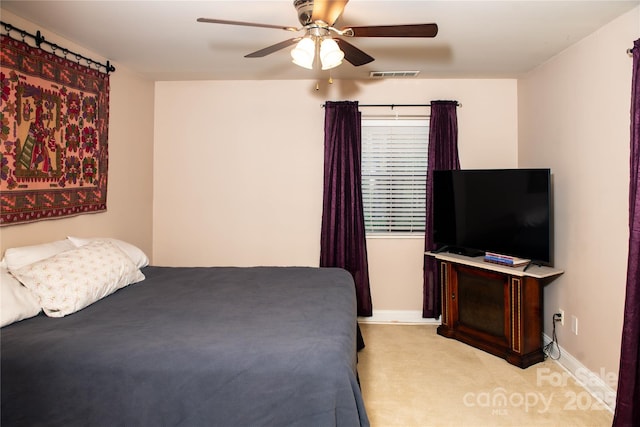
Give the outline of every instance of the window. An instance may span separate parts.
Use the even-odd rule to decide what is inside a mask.
[[[427,157],[429,125],[428,120],[404,119],[378,120],[362,118],[362,186],[365,227],[367,235],[383,233],[404,234],[418,233],[423,234],[425,229],[425,205]]]

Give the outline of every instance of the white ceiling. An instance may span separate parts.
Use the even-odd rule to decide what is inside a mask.
[[[292,0],[264,1],[93,1],[20,1],[2,0],[2,8],[42,27],[42,35],[53,44],[59,35],[115,63],[142,74],[151,80],[227,80],[314,79],[328,76],[328,71],[307,70],[291,64],[289,47],[263,58],[243,58],[246,54],[290,38],[292,33],[277,29],[198,23],[196,19],[201,17],[300,27]],[[350,0],[336,26],[410,24],[436,22],[440,29],[434,39],[382,38],[353,38],[348,41],[375,58],[374,62],[356,68],[346,62],[332,71],[332,77],[338,79],[368,79],[369,71],[392,71],[419,70],[419,78],[514,78],[534,68],[614,19],[640,4],[640,0],[610,1],[503,0],[499,1],[416,1]]]

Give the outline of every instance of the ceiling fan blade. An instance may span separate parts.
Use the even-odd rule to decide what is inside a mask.
[[[313,0],[313,9],[311,19],[313,22],[320,20],[332,26],[341,15],[348,1],[349,0]]]
[[[364,52],[358,48],[342,39],[336,38],[335,39],[340,48],[345,54],[344,58],[354,66],[360,66],[374,61],[374,58]]]
[[[292,45],[299,41],[302,38],[292,38],[262,49],[249,54],[245,55],[246,58],[254,58],[263,57],[270,54],[287,47]]]
[[[245,26],[267,28],[280,29],[288,31],[299,31],[299,29],[292,27],[286,26],[282,26],[266,24],[237,21],[225,20],[205,18],[198,18],[196,22],[210,23]]]
[[[396,25],[380,26],[372,26],[352,27],[342,30],[347,32],[346,36],[352,31],[354,37],[435,37],[438,32],[438,26],[434,23],[429,24]]]

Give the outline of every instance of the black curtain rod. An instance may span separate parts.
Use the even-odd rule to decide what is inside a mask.
[[[357,106],[362,107],[385,107],[393,109],[397,107],[431,107],[431,104],[360,104]],[[462,107],[461,103],[456,101],[456,105],[460,107]],[[326,103],[322,105],[323,109],[326,105]]]
[[[12,30],[19,33],[22,40],[24,43],[26,37],[32,38],[39,49],[43,44],[51,48],[52,52],[60,57],[60,52],[65,59],[69,55],[73,55],[78,62],[84,60],[90,68],[93,65],[97,66],[99,71],[101,67],[106,70],[106,74],[115,71],[115,67],[108,61],[104,64],[101,63],[86,57],[80,54],[73,52],[54,43],[46,41],[39,30],[34,35],[26,31],[13,26],[0,20],[0,24],[6,32],[6,35],[16,40],[19,40],[11,35]]]
[[[431,104],[359,104],[359,107],[389,107],[392,109],[396,107],[431,107]],[[457,107],[462,105],[458,102],[456,102]]]

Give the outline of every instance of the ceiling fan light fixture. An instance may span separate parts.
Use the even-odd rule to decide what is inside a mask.
[[[305,37],[298,42],[296,46],[291,52],[292,62],[295,64],[304,68],[311,69],[313,68],[313,64],[315,53],[315,42],[311,38]]]
[[[288,39],[251,53],[244,56],[248,58],[260,58],[296,44],[291,53],[293,63],[307,69],[313,69],[315,61],[325,71],[341,65],[344,59],[355,67],[371,63],[375,59],[342,38],[363,37],[429,38],[435,37],[438,32],[438,25],[433,23],[402,25],[388,25],[348,27],[341,29],[334,27],[341,17],[349,0],[293,0],[294,6],[298,13],[298,18],[302,27],[298,28],[270,24],[207,18],[198,18],[197,22],[278,29],[293,32],[305,31],[305,36]],[[332,34],[339,37],[332,40]]]
[[[326,70],[334,68],[340,65],[344,57],[344,52],[340,50],[340,49],[336,41],[331,38],[324,38],[321,43],[320,50],[320,57],[322,65],[322,70]]]

